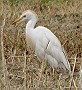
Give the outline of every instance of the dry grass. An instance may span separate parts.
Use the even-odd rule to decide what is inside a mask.
[[[1,31],[0,35],[1,41],[0,39],[1,44],[0,49],[1,50],[0,55],[0,86],[1,90],[26,90],[82,90],[82,77],[79,73],[82,63],[82,1],[80,0],[75,0],[74,2],[70,3],[66,2],[62,4],[57,3],[53,1],[53,2],[47,4],[43,4],[39,1],[38,3],[38,0],[32,1],[34,0],[28,0],[22,1],[17,4],[12,5],[6,0],[1,0],[0,5],[0,23]],[[67,53],[67,55],[73,71],[72,70],[72,74],[69,78],[68,75],[62,75],[55,72],[53,75],[52,70],[49,65],[47,68],[46,66],[46,70],[47,71],[43,72],[41,80],[39,81],[38,76],[39,70],[41,66],[41,62],[39,62],[36,56],[32,50],[31,51],[29,47],[27,47],[25,37],[25,22],[17,26],[14,26],[11,24],[13,20],[17,17],[25,10],[28,10],[26,9],[30,9],[35,11],[38,15],[40,19],[36,26],[40,25],[48,27],[59,39],[64,47]],[[38,87],[38,82],[39,82],[39,86]]]

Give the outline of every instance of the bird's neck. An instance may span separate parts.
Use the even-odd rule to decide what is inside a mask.
[[[27,24],[26,25],[26,30],[34,29],[35,25],[37,21],[37,20],[38,19],[34,18],[30,20],[29,20]]]

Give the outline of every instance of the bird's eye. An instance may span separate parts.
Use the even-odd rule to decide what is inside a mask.
[[[26,17],[26,15],[25,15],[22,17]]]

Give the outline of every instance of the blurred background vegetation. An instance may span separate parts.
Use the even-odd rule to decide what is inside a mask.
[[[14,4],[20,2],[25,0],[9,0],[9,2]],[[69,2],[73,2],[73,0],[55,0],[57,2],[60,3],[67,2],[65,1]],[[54,0],[45,0],[41,0],[42,3],[47,3],[55,1]]]

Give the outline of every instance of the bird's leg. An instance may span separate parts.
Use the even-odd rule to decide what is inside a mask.
[[[44,65],[44,61],[42,61],[41,70],[40,68],[40,73],[37,75],[39,75],[39,79],[38,86],[40,85],[40,81],[42,77],[42,74]]]
[[[37,74],[38,78],[36,78],[40,81],[42,77],[42,73],[46,70],[47,66],[47,64],[46,60],[44,61],[42,61],[41,68],[39,69],[39,73]]]
[[[42,77],[42,73],[44,72],[47,67],[47,61],[45,60],[46,61],[42,61],[41,67],[39,75],[39,79],[38,86],[40,85],[40,81]],[[47,75],[47,70],[46,73]]]
[[[44,61],[42,61],[41,70],[40,71],[39,80],[41,80],[43,69],[44,71]]]
[[[55,70],[56,69],[52,68],[53,72],[53,78],[54,76]]]

